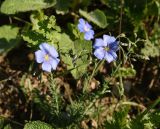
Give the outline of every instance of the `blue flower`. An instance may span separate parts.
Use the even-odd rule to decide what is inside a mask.
[[[40,44],[39,48],[41,49],[37,51],[36,50],[35,55],[37,63],[42,63],[42,68],[44,71],[51,72],[51,69],[56,70],[56,68],[60,60],[56,57],[58,57],[58,54],[55,48],[52,46],[46,43],[41,43],[43,44]]]
[[[93,39],[94,37],[94,30],[93,32],[92,27],[88,22],[81,18],[80,20],[79,18],[79,21],[78,28],[80,32],[84,33],[84,39],[89,40]]]
[[[118,49],[118,41],[116,41],[115,37],[107,35],[103,35],[103,39],[101,38],[97,38],[95,41],[95,43],[93,47],[95,48],[94,54],[98,59],[103,60],[103,59],[107,60],[108,64],[109,63],[115,60],[116,60],[117,56],[116,52]]]

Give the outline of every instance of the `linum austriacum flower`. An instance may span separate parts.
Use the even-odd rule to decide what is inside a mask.
[[[56,68],[60,60],[58,58],[58,54],[55,48],[47,43],[42,43],[42,45],[41,43],[39,47],[40,49],[41,50],[37,50],[35,53],[35,55],[37,63],[42,63],[42,70],[49,72],[51,72],[51,69],[56,70]]]
[[[115,37],[107,35],[103,35],[103,39],[101,38],[99,38],[95,39],[95,42],[93,48],[95,49],[94,54],[98,59],[103,60],[103,59],[107,60],[108,64],[109,63],[113,61],[116,60],[117,56],[116,52],[118,49],[118,41],[116,41]]]
[[[94,31],[92,30],[92,26],[86,21],[84,19],[80,18],[79,21],[78,28],[80,32],[84,33],[84,39],[89,40],[90,40],[94,38]]]

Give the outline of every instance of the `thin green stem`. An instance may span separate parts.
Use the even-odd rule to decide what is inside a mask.
[[[90,77],[89,82],[90,83],[92,79],[97,72],[98,70],[103,64],[105,60],[100,61],[102,60],[100,60],[95,66],[95,68],[94,68]]]
[[[160,103],[160,98],[158,98],[149,108],[142,113],[142,115],[145,115],[146,114],[158,104]]]
[[[18,21],[23,22],[27,24],[32,25],[31,23],[20,18],[14,16],[13,19],[17,20]]]

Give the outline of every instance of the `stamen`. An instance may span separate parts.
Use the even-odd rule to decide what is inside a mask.
[[[44,58],[47,62],[49,59],[49,55],[47,53],[44,57]]]
[[[103,48],[107,51],[109,51],[111,49],[108,47]]]
[[[84,26],[84,30],[87,32],[90,30],[87,26]]]

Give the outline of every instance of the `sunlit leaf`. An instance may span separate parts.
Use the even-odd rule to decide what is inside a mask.
[[[32,121],[34,122],[30,122],[25,125],[24,129],[53,129],[49,124],[39,121]]]
[[[4,52],[8,52],[9,50],[13,48],[18,44],[19,40],[18,34],[19,30],[19,29],[18,27],[14,27],[9,25],[3,25],[5,26],[1,26],[0,29],[0,53]]]
[[[89,21],[90,21],[102,28],[105,28],[107,25],[107,20],[105,15],[104,12],[98,9],[95,10],[89,13],[85,11],[81,10],[79,10],[79,13]]]
[[[54,6],[56,4],[56,0],[6,0],[2,3],[1,8],[1,12],[7,14],[14,14],[18,12],[24,12],[34,10],[36,10],[48,8]]]

